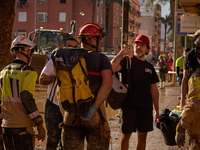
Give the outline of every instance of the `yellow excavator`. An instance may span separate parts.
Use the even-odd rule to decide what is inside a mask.
[[[62,28],[60,30],[46,29],[41,28],[29,33],[28,37],[31,40],[36,44],[38,50],[37,52],[33,54],[31,65],[36,71],[38,73],[38,77],[39,76],[43,68],[47,62],[51,57],[51,53],[55,48],[60,46],[61,47],[65,46],[65,45],[67,38],[74,37],[76,37],[76,21],[72,20],[70,23],[70,27],[71,27],[70,33],[66,32],[68,31],[63,31]]]

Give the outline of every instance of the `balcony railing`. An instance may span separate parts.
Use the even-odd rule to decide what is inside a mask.
[[[137,15],[140,16],[141,16],[141,12],[137,10]]]
[[[129,32],[129,36],[131,37],[135,37],[135,33],[131,32]]]
[[[141,23],[136,23],[137,28],[138,27],[141,27]]]
[[[136,12],[135,8],[132,8],[131,10],[133,14],[137,14],[137,10]]]
[[[131,24],[135,24],[135,21],[134,20],[130,20],[129,21]]]

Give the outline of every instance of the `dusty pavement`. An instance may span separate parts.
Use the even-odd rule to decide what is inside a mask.
[[[179,93],[178,84],[173,85],[169,83],[165,88],[166,89],[159,89],[159,108],[160,114],[164,108],[169,108],[167,109],[171,110],[175,109],[177,104],[179,103]],[[154,127],[154,131],[148,133],[147,140],[146,150],[185,150],[187,149],[188,141],[188,137],[186,137],[186,143],[184,147],[180,148],[177,147],[179,146],[169,146],[165,145],[164,139],[160,130],[155,127],[155,124]],[[111,139],[110,146],[109,150],[118,150],[119,148],[120,137],[121,131],[121,125],[118,121],[118,117],[114,116],[113,118],[109,119],[109,123],[111,130]],[[46,98],[47,97],[46,90],[46,86],[36,85],[36,91],[35,96],[37,105],[41,115],[44,117],[44,110]],[[129,150],[134,150],[135,148],[137,137],[136,138],[136,133],[133,133],[130,140],[130,146]],[[36,139],[36,150],[44,150],[45,148],[46,140],[41,143],[39,143]]]

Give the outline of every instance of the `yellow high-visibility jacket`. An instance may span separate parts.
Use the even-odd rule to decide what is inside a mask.
[[[41,115],[40,115],[34,100],[35,86],[37,77],[37,73],[34,69],[24,62],[20,60],[13,60],[12,63],[5,67],[0,73],[0,92],[1,108],[1,112],[3,117],[2,122],[2,127],[12,128],[16,128],[32,126],[41,124],[43,121]]]

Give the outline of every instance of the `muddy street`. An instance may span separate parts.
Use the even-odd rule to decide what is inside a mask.
[[[168,108],[170,111],[175,109],[177,104],[179,103],[179,93],[178,84],[172,84],[168,83],[168,85],[164,88],[166,89],[159,89],[159,112],[161,113],[163,109]],[[154,131],[148,133],[147,140],[147,144],[146,149],[149,150],[178,150],[176,149],[185,150],[187,149],[188,141],[188,137],[186,137],[186,143],[184,147],[180,148],[177,147],[179,146],[169,146],[165,145],[164,137],[163,136],[161,132],[154,124]],[[108,119],[111,130],[111,137],[110,146],[109,150],[118,150],[119,148],[121,129],[121,125],[118,119],[118,115],[116,115]],[[47,88],[48,87],[37,84],[36,87],[36,91],[35,95],[36,103],[41,114],[44,119],[44,111],[47,94],[46,93]],[[130,146],[129,150],[134,150],[136,146],[136,140],[137,138],[135,133],[133,133],[130,140]],[[36,140],[36,150],[45,150],[46,140],[40,143]],[[112,112],[112,114],[113,114],[117,112]],[[110,116],[110,115],[111,114],[107,115]]]

